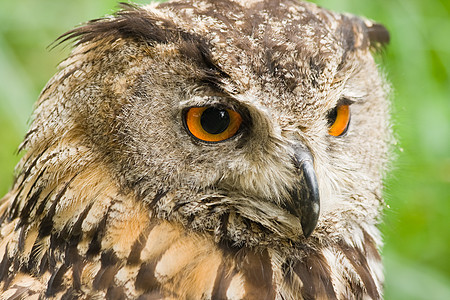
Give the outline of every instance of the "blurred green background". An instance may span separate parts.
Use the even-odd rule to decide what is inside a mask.
[[[384,253],[386,273],[385,299],[450,299],[450,0],[380,0],[376,1],[348,0],[316,0],[320,5],[334,10],[362,15],[385,24],[391,33],[392,41],[386,52],[378,58],[392,84],[392,111],[393,125],[398,141],[394,148],[397,158],[386,181],[385,197],[388,204],[385,220],[382,229],[385,241]],[[57,65],[68,53],[69,49],[61,47],[49,51],[47,47],[59,35],[84,21],[111,13],[117,8],[117,0],[88,0],[68,1],[46,0],[28,0],[14,1],[0,0],[0,195],[6,193],[13,179],[13,169],[18,160],[15,151],[26,131],[28,119],[40,90],[54,73]]]

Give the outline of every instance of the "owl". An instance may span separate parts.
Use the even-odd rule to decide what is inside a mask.
[[[61,36],[59,42],[73,41],[73,50],[43,90],[35,107],[29,130],[20,146],[23,156],[16,169],[16,179],[9,193],[0,201],[0,299],[381,299],[383,283],[382,264],[379,251],[382,242],[378,228],[383,207],[382,180],[388,166],[391,137],[389,122],[388,85],[372,56],[389,42],[389,34],[383,25],[352,15],[335,13],[312,4],[295,0],[183,0],[144,6],[125,4],[115,15],[91,21]]]

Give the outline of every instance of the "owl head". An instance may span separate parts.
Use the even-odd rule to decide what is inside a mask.
[[[159,218],[179,223],[189,230],[212,234],[216,241],[236,246],[267,246],[304,245],[312,241],[327,242],[347,236],[362,228],[376,236],[372,225],[377,224],[382,203],[381,190],[390,137],[386,83],[377,68],[372,54],[389,41],[389,35],[383,26],[354,16],[329,12],[313,4],[293,1],[177,1],[166,4],[150,5],[140,8],[125,4],[116,15],[92,21],[62,36],[59,41],[75,40],[75,47],[70,57],[61,64],[59,73],[47,84],[37,105],[31,129],[22,146],[31,153],[38,153],[57,144],[70,145],[67,155],[75,158],[59,167],[53,178],[88,168],[106,170],[113,185],[146,206]]]

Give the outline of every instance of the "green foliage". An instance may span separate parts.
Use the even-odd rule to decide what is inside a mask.
[[[397,158],[393,165],[393,172],[387,177],[385,195],[387,205],[385,221],[382,227],[385,238],[384,254],[386,269],[386,299],[450,299],[450,78],[450,2],[446,0],[423,1],[419,0],[384,0],[372,1],[350,0],[316,0],[320,5],[334,10],[362,15],[386,25],[391,33],[392,43],[378,59],[392,84],[392,109],[394,128],[398,142],[394,148]],[[69,53],[67,48],[59,47],[49,52],[46,47],[58,36],[81,22],[113,12],[118,7],[115,0],[79,1],[33,0],[11,1],[1,0],[0,19],[0,167],[0,194],[6,193],[12,182],[14,166],[18,160],[15,150],[26,132],[27,121],[40,91],[55,71],[57,64]]]

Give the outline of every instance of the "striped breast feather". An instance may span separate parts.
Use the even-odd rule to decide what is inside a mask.
[[[42,270],[27,269],[24,265],[11,268],[17,273],[7,275],[12,279],[7,279],[3,286],[4,296],[11,295],[10,299],[19,299],[23,295],[36,295],[58,299],[95,297],[109,299],[360,299],[366,298],[379,299],[380,295],[370,277],[371,273],[363,252],[343,246],[329,248],[325,251],[312,252],[302,259],[283,256],[276,252],[268,250],[256,251],[243,248],[238,250],[214,243],[207,235],[187,233],[182,226],[165,221],[147,218],[136,220],[138,212],[143,207],[135,206],[136,213],[123,214],[129,217],[119,219],[115,216],[124,202],[117,199],[107,209],[105,218],[98,223],[92,235],[83,237],[75,248],[73,242],[69,241],[66,246],[56,244],[54,249],[50,240],[48,249],[44,249],[39,265],[47,264]],[[11,257],[2,260],[2,271],[7,261],[13,265],[21,262]],[[131,229],[135,230],[135,238],[130,238]],[[336,277],[337,271],[342,271],[343,277]],[[141,222],[144,226],[132,225],[133,222]],[[332,259],[329,253],[334,253]]]

